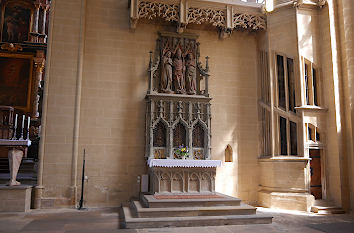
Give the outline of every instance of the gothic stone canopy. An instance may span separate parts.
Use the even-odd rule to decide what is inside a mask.
[[[229,33],[236,29],[261,30],[266,28],[266,19],[265,15],[262,11],[262,5],[254,3],[250,5],[230,4],[219,1],[199,1],[183,0],[179,1],[173,0],[131,0],[130,11],[131,27],[135,28],[139,19],[147,19],[162,18],[163,20],[177,23],[177,30],[180,34],[188,24],[210,24],[220,29],[220,31]]]

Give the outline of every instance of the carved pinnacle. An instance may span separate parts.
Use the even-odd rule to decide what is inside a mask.
[[[199,103],[197,103],[197,113],[200,114],[201,112],[201,104]]]
[[[207,73],[209,70],[209,66],[208,62],[209,58],[207,55],[205,59],[206,59],[206,68],[205,69]]]
[[[149,51],[149,58],[150,56],[149,61],[149,65],[151,71],[152,65],[152,51]]]
[[[161,99],[158,104],[158,107],[159,115],[162,117],[164,111],[163,102]]]
[[[183,107],[182,102],[183,101],[178,101],[177,110],[178,108],[178,113],[181,114],[182,114]]]

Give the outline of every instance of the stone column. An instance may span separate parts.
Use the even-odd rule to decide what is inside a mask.
[[[345,70],[342,69],[343,61],[341,58],[340,29],[340,25],[341,25],[339,8],[336,0],[328,0],[329,22],[329,29],[331,38],[332,66],[332,70],[333,80],[330,81],[333,82],[334,100],[335,117],[338,146],[338,154],[339,182],[340,192],[334,197],[336,204],[340,204],[345,210],[348,210],[350,203],[349,183],[348,176],[349,173],[348,168],[348,156],[347,143],[351,142],[351,140],[346,138],[347,128],[342,126],[347,124],[346,120],[345,103],[345,86],[343,82],[344,80]]]
[[[343,83],[345,88],[344,88],[346,120],[346,131],[345,140],[351,143],[346,143],[348,144],[346,153],[348,158],[348,162],[347,166],[348,172],[350,200],[350,208],[354,211],[354,173],[353,169],[354,161],[354,147],[352,142],[354,138],[354,63],[353,65],[354,57],[354,18],[353,14],[354,8],[354,2],[351,0],[343,0],[338,2],[339,16],[339,23],[341,35],[341,44],[343,75],[344,80]]]
[[[41,83],[43,72],[43,70],[45,66],[45,62],[44,55],[43,51],[37,51],[37,57],[34,58],[34,66],[35,70],[34,75],[35,75],[34,84],[33,94],[32,111],[32,117],[37,118],[39,117],[39,111],[38,113],[39,105],[39,98],[40,98],[38,89],[41,88]]]
[[[13,147],[9,149],[8,155],[10,172],[10,179],[8,184],[9,186],[13,186],[20,185],[20,182],[16,181],[16,179],[18,172],[22,159],[24,153],[23,150],[20,149],[15,147]]]

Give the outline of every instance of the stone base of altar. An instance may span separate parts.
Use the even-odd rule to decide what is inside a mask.
[[[172,167],[173,168],[161,167],[153,167],[149,169],[150,183],[150,189],[151,193],[155,194],[164,193],[174,194],[183,193],[215,193],[215,181],[216,169],[215,167],[201,168]]]
[[[150,187],[149,192],[153,194],[200,194],[204,193],[208,194],[215,192],[215,185],[216,167],[221,165],[221,160],[189,160],[167,159],[149,159],[148,161],[150,182]]]
[[[0,185],[0,212],[25,212],[30,211],[32,186],[26,185],[12,186]]]
[[[208,194],[174,194],[160,194],[150,195],[142,194],[139,201],[131,201],[130,206],[121,208],[120,218],[120,227],[136,229],[143,228],[176,227],[210,226],[231,225],[256,224],[267,224],[272,223],[272,216],[261,214],[256,214],[256,208],[242,203],[240,199],[218,193]]]
[[[272,217],[263,215],[256,214],[256,208],[242,203],[240,199],[215,192],[215,183],[216,167],[221,165],[221,160],[195,160],[161,159],[149,159],[147,162],[149,167],[150,185],[150,194],[141,194],[139,201],[131,201],[130,206],[121,208],[120,216],[122,216],[120,224],[122,228],[136,228],[180,227],[203,226],[238,225],[243,224],[263,224],[272,222]]]

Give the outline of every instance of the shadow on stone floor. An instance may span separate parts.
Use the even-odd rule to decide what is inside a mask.
[[[308,225],[309,227],[314,229],[319,230],[326,233],[353,233],[354,231],[354,222],[342,222],[338,223],[330,223],[316,224],[312,224]]]
[[[259,233],[318,233],[322,232],[329,233],[354,233],[354,215],[347,214],[341,215],[320,216],[307,213],[282,213],[275,210],[270,211],[261,208],[259,212],[268,213],[274,216],[273,224],[247,225],[238,225],[234,226],[230,225],[207,227],[192,227],[148,229],[119,229],[119,208],[96,209],[92,208],[91,209],[80,211],[74,209],[58,210],[37,210],[26,213],[21,213],[17,214],[11,213],[0,213],[0,233],[96,233],[158,233],[224,233],[241,232],[250,233],[254,232]]]

